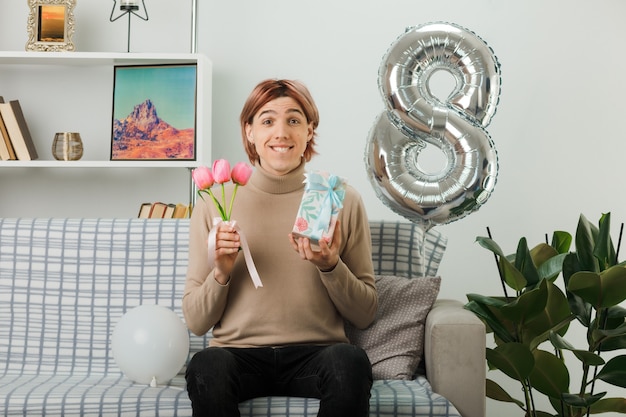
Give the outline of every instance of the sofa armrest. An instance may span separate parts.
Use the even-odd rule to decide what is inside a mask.
[[[427,377],[434,391],[442,395],[451,401],[463,417],[485,417],[486,409],[486,362],[485,358],[486,342],[485,326],[473,313],[465,309],[460,301],[454,300],[438,299],[426,319],[425,332],[425,365]]]

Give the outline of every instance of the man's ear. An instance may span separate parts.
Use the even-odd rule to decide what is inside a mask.
[[[249,142],[253,144],[254,140],[252,132],[252,127],[250,124],[246,124],[245,127],[246,137]]]

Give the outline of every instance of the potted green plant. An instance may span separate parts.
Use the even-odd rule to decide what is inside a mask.
[[[626,355],[615,352],[626,349],[626,310],[619,305],[626,299],[626,262],[618,263],[619,247],[615,250],[610,234],[610,213],[601,216],[598,226],[591,224],[584,216],[580,216],[575,236],[575,252],[570,252],[572,234],[562,231],[554,231],[550,244],[540,243],[530,249],[525,238],[520,238],[515,255],[506,255],[493,239],[486,237],[477,237],[477,243],[495,254],[504,296],[467,295],[468,301],[465,307],[474,313],[485,323],[488,333],[493,333],[495,347],[486,349],[486,357],[489,370],[499,370],[521,384],[523,399],[514,398],[493,380],[487,379],[487,397],[495,400],[516,403],[527,416],[540,417],[554,416],[573,417],[594,413],[611,412],[626,413],[626,398],[606,398],[606,392],[596,392],[596,382],[600,380],[615,386],[626,388]],[[576,324],[586,328],[587,346],[579,349],[564,338],[569,329]],[[536,410],[536,397],[538,393],[547,397],[554,410],[550,412]],[[578,383],[570,380],[569,366],[582,367],[582,378]],[[607,361],[601,356],[610,350],[613,357]],[[560,276],[563,280],[560,284],[556,281]],[[508,294],[507,288],[515,293]]]

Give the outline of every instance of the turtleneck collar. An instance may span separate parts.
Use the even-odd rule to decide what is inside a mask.
[[[249,184],[265,192],[273,194],[286,194],[304,188],[304,182],[305,178],[304,174],[305,170],[305,163],[304,160],[297,168],[285,175],[274,175],[265,170],[260,164],[256,164],[252,175],[249,180]]]

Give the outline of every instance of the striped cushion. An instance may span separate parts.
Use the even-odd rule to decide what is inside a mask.
[[[411,278],[423,276],[435,277],[447,245],[447,238],[435,229],[425,231],[413,223],[400,222],[370,221],[370,226],[372,238],[372,256],[375,273],[379,275],[400,276]]]
[[[119,219],[0,219],[0,415],[97,416],[121,415],[138,416],[190,416],[191,412],[181,373],[167,385],[155,388],[133,383],[122,375],[110,352],[110,336],[116,323],[126,311],[143,304],[158,304],[172,309],[181,317],[181,302],[187,264],[189,220]],[[377,381],[372,391],[371,416],[459,416],[448,401],[433,393],[425,379],[413,381]],[[243,402],[240,407],[244,416],[316,416],[318,401],[312,399],[269,397]],[[190,355],[205,347],[210,336],[190,336]],[[398,270],[414,271],[416,265],[401,265],[405,259],[396,261],[385,255],[384,264]]]

